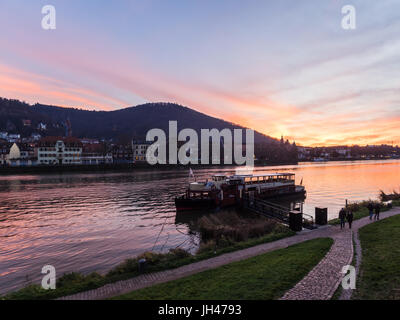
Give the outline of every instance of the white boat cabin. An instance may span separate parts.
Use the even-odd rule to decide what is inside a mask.
[[[223,184],[240,184],[244,185],[246,190],[250,188],[251,189],[255,187],[259,188],[260,190],[270,188],[275,188],[287,186],[295,186],[295,174],[291,173],[269,173],[271,174],[251,175],[239,175],[229,176],[222,174],[213,175],[211,181],[201,182],[196,182],[190,183],[190,191],[205,191],[210,190],[214,187],[219,190]]]
[[[268,189],[272,189],[284,187],[295,186],[295,174],[291,173],[270,173],[272,174],[252,175],[235,176],[235,178],[240,178],[245,186],[245,190],[251,190],[258,189],[258,192],[262,192],[264,190]]]

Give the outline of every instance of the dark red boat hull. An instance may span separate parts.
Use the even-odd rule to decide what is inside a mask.
[[[179,198],[175,198],[175,203],[177,211],[186,211],[199,210],[210,209],[214,209],[216,208],[216,204],[214,199],[207,199]]]

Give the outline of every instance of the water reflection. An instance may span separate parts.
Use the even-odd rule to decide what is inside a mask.
[[[126,173],[92,174],[79,174],[4,176],[0,177],[0,293],[10,291],[40,278],[40,272],[43,265],[50,264],[56,267],[58,275],[72,271],[90,272],[94,271],[105,272],[126,258],[151,249],[162,251],[179,246],[194,251],[198,243],[196,231],[191,229],[187,221],[190,217],[177,217],[174,206],[174,197],[183,193],[188,181],[188,170],[164,171],[149,170]],[[264,167],[256,169],[258,173],[281,171],[290,171],[296,173],[297,184],[302,179],[307,191],[304,209],[306,213],[313,214],[316,206],[328,207],[330,216],[334,217],[347,198],[352,201],[377,197],[380,188],[388,192],[400,186],[400,161],[371,161],[310,164],[302,164],[297,166]],[[233,173],[234,169],[195,170],[196,178],[204,180],[214,173],[223,172],[229,174]]]

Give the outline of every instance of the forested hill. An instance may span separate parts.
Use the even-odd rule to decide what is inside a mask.
[[[65,131],[65,125],[68,119],[71,124],[73,136],[79,137],[112,139],[122,141],[128,141],[133,138],[144,139],[149,129],[158,128],[168,131],[168,120],[174,120],[178,121],[178,129],[191,128],[197,131],[203,128],[208,129],[214,128],[221,130],[225,128],[232,129],[242,127],[223,120],[212,117],[183,106],[171,103],[150,103],[113,111],[89,111],[81,109],[67,108],[39,104],[31,105],[20,101],[0,98],[0,131],[6,131],[10,133],[20,133],[26,136],[36,131],[39,123],[45,123],[47,128],[41,135],[63,135]],[[268,144],[277,140],[259,133],[255,132],[255,142]],[[24,125],[24,120],[30,120],[30,125]]]

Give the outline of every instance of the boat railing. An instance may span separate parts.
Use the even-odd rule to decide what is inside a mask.
[[[314,225],[314,217],[308,214],[303,213],[303,223],[306,224]]]
[[[283,179],[272,179],[274,180],[268,179],[264,179],[266,180],[249,180],[245,181],[246,186],[247,185],[258,184],[262,184],[266,183],[270,184],[275,183],[287,183],[294,184],[295,182],[295,180]]]
[[[282,221],[288,222],[290,210],[288,208],[281,206],[262,200],[258,198],[251,199],[250,197],[245,197],[244,200],[244,206],[260,214],[265,215],[269,217],[275,218]]]
[[[275,203],[274,202],[270,202],[265,200],[261,200],[265,203],[273,207],[274,207],[278,208],[282,210],[289,211],[289,208],[286,207]]]
[[[286,224],[289,224],[290,209],[286,207],[270,202],[264,200],[259,198],[252,198],[247,195],[244,199],[244,207],[252,211],[270,218],[276,219]],[[301,212],[302,216],[303,227],[310,229],[314,229],[315,227],[314,221],[314,217],[305,213]]]

